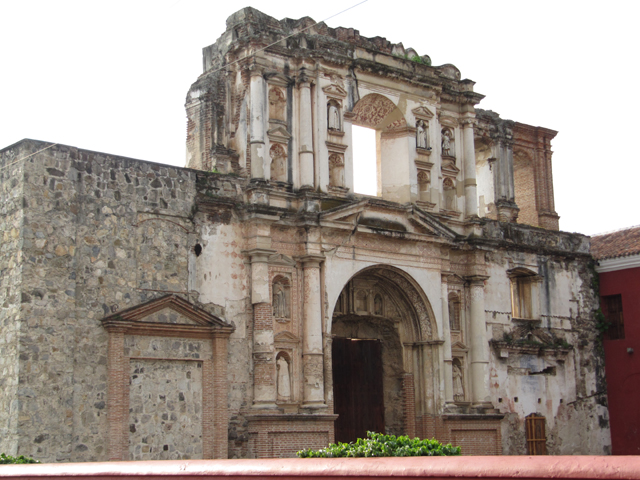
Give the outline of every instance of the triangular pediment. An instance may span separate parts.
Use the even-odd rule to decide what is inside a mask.
[[[428,120],[434,117],[434,114],[427,108],[422,106],[412,110],[412,112],[416,118],[419,118]]]
[[[287,140],[291,138],[291,134],[287,131],[285,127],[281,125],[279,125],[269,130],[268,129],[267,134],[270,138],[274,138],[281,141],[283,140]]]
[[[461,342],[458,341],[458,342],[453,343],[451,347],[452,350],[461,351],[468,351],[469,349],[466,345]]]
[[[366,199],[359,202],[340,206],[320,214],[321,221],[326,224],[343,225],[347,228],[353,229],[357,221],[358,226],[365,227],[375,230],[385,230],[399,232],[431,235],[454,240],[457,234],[440,222],[430,214],[414,205],[399,205],[377,200]]]
[[[269,256],[268,261],[269,265],[279,265],[292,267],[296,267],[296,262],[292,258],[282,254],[276,254]]]
[[[347,96],[347,92],[341,87],[337,85],[333,84],[330,85],[323,88],[323,91],[327,96],[332,97],[344,98]]]
[[[206,327],[224,330],[233,330],[233,327],[214,315],[184,299],[176,295],[167,295],[105,317],[101,321],[105,327],[130,327],[134,325],[160,326],[167,328],[191,327],[196,328]]]
[[[284,331],[275,335],[274,339],[274,343],[298,343],[299,341],[298,337],[297,337],[290,332],[286,331]]]

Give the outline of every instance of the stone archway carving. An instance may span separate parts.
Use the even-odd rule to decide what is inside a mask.
[[[443,402],[440,386],[440,373],[444,369],[439,360],[442,341],[438,337],[434,314],[428,299],[418,283],[405,272],[394,267],[382,265],[376,265],[363,269],[351,277],[338,297],[332,316],[331,334],[337,338],[373,341],[380,341],[382,346],[383,393],[385,418],[385,429],[395,434],[421,435],[424,430],[424,421],[436,414]],[[339,414],[348,413],[347,417],[367,414],[357,411],[341,412],[335,411]],[[394,404],[388,405],[389,398]],[[334,391],[334,396],[341,393]]]
[[[402,124],[406,125],[406,121],[403,115],[394,102],[382,95],[378,94],[368,94],[359,101],[354,107],[352,120],[354,124],[370,128],[377,129],[388,127],[396,127]]]

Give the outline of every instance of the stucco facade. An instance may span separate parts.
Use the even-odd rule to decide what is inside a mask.
[[[543,417],[545,450],[554,454],[603,454],[610,448],[601,354],[595,349],[594,308],[588,237],[560,232],[553,202],[550,142],[557,132],[501,119],[497,114],[474,108],[483,98],[453,65],[431,66],[429,58],[379,37],[366,39],[352,29],[331,29],[308,18],[278,21],[248,7],[227,19],[227,31],[203,53],[205,70],[187,94],[187,168],[173,167],[27,139],[0,152],[0,187],[3,231],[0,303],[2,387],[0,421],[0,451],[30,455],[45,461],[292,456],[295,451],[342,439],[371,422],[390,433],[433,437],[457,444],[468,454],[521,454],[527,452],[526,416]],[[354,194],[353,125],[376,130],[378,196]],[[366,375],[366,387],[377,389],[350,405]],[[358,347],[368,360],[353,355]]]

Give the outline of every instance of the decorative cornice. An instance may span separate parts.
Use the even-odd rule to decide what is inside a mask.
[[[601,273],[617,271],[632,268],[640,268],[640,254],[626,256],[614,258],[599,260],[595,268],[596,272]]]

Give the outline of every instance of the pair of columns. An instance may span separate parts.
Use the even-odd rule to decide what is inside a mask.
[[[266,142],[266,137],[269,121],[269,117],[267,97],[267,85],[264,78],[262,69],[254,65],[251,70],[250,91],[251,98],[250,119],[251,179],[265,179],[265,166],[271,162]],[[311,91],[311,83],[303,69],[298,78],[299,102],[299,136],[298,140],[299,152],[300,184],[301,188],[314,188],[314,168]],[[287,99],[288,103],[293,99]]]
[[[254,365],[254,409],[277,409],[276,354],[274,335],[272,307],[270,295],[268,257],[275,251],[263,249],[255,249],[249,252],[251,257],[252,291],[252,303],[254,307],[254,351],[253,355]],[[316,255],[307,255],[299,259],[303,266],[302,371],[303,394],[302,407],[311,409],[326,408],[324,389],[324,364],[321,298],[321,278],[320,265],[324,258]],[[297,375],[293,370],[290,375]],[[295,321],[294,311],[292,315]]]
[[[492,408],[488,390],[489,362],[489,355],[486,331],[485,303],[484,298],[484,282],[487,277],[483,276],[474,276],[469,278],[470,298],[470,320],[469,324],[470,330],[467,336],[470,340],[469,365],[468,373],[471,387],[471,399],[472,407]],[[447,275],[443,275],[441,286],[441,296],[443,317],[444,355],[444,369],[445,403],[454,403],[453,382],[453,364],[449,316]]]

